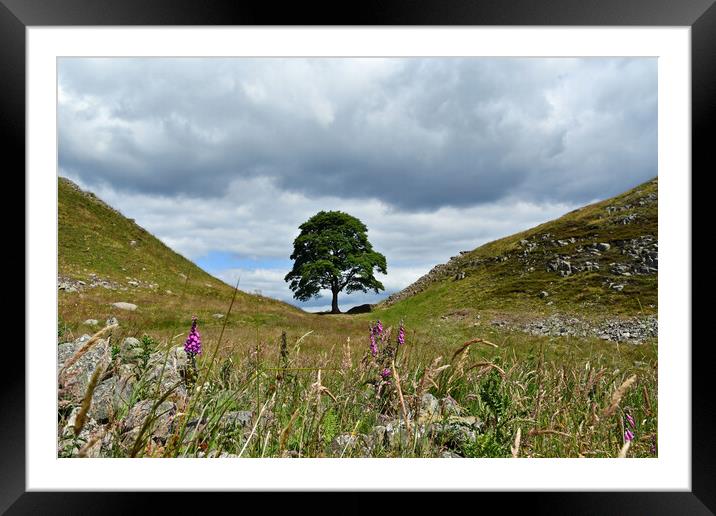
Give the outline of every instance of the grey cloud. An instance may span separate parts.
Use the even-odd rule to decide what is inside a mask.
[[[656,59],[362,59],[74,59],[60,59],[59,166],[92,187],[103,184],[128,192],[207,199],[223,197],[232,184],[255,178],[269,178],[277,189],[315,196],[378,200],[401,211],[429,211],[448,206],[468,207],[508,198],[533,202],[578,203],[612,195],[656,175]]]

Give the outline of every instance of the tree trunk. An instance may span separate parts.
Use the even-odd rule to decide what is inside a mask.
[[[336,289],[333,289],[332,292],[333,295],[332,300],[332,308],[331,313],[336,314],[341,313],[338,306],[338,292],[340,292]]]

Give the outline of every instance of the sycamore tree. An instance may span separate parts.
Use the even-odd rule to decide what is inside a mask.
[[[296,299],[306,301],[314,297],[318,297],[321,290],[326,289],[332,292],[332,313],[340,313],[338,306],[338,293],[344,290],[348,293],[371,290],[377,293],[384,288],[383,284],[374,277],[374,271],[387,273],[386,258],[381,254],[374,251],[367,237],[367,227],[358,219],[346,213],[338,211],[321,211],[299,226],[300,234],[295,240],[293,253],[290,257],[294,262],[293,269],[285,277]]]

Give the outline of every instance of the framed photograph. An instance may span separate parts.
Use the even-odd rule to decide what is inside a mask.
[[[2,508],[10,514],[72,512],[115,491],[540,491],[530,506],[540,512],[620,512],[710,514],[716,505],[710,479],[714,454],[706,416],[712,408],[703,348],[691,346],[691,171],[708,157],[705,127],[713,115],[715,9],[710,1],[679,4],[524,2],[487,6],[473,2],[365,5],[352,19],[327,11],[193,5],[67,0],[61,7],[41,1],[0,0],[3,71],[2,121],[10,150],[26,173],[25,366],[6,367],[10,380],[3,392]],[[109,512],[124,512],[122,498],[115,494]]]

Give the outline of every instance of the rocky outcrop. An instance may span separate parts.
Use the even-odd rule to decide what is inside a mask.
[[[81,280],[62,275],[59,275],[57,279],[58,291],[63,291],[67,293],[79,292],[87,289],[102,288],[115,291],[127,291],[137,289],[142,289],[155,290],[159,288],[159,283],[145,281],[127,276],[126,278],[126,284],[106,278],[101,277],[94,273],[89,273],[85,278],[85,280]]]
[[[481,267],[508,262],[516,264],[514,274],[530,274],[540,270],[549,272],[565,278],[585,273],[597,273],[603,277],[654,274],[658,273],[658,245],[654,227],[655,205],[658,201],[658,194],[650,189],[658,183],[656,179],[644,188],[636,189],[603,208],[606,212],[601,216],[597,215],[595,220],[581,221],[573,225],[573,220],[558,226],[560,235],[554,230],[538,232],[504,246],[506,252],[492,256],[477,256],[477,252],[462,251],[447,262],[436,266],[405,289],[390,295],[380,305],[387,306],[420,293],[436,282],[464,280]],[[624,224],[644,224],[644,233],[638,237],[630,240],[620,239],[616,236],[625,234],[623,228],[616,229]],[[605,287],[615,291],[623,289],[624,282],[611,280],[611,284],[623,286],[610,286],[606,282]],[[495,274],[505,274],[505,268],[498,270]]]
[[[58,455],[63,456],[108,456],[112,446],[118,446],[126,453],[132,448],[146,421],[145,436],[155,445],[163,445],[172,431],[175,414],[186,404],[187,390],[185,382],[187,357],[182,347],[176,347],[168,352],[152,351],[145,342],[132,337],[125,338],[119,345],[109,345],[112,337],[92,339],[88,334],[73,341],[58,344],[58,394],[60,411],[67,415],[66,422],[58,432]],[[85,397],[89,392],[91,399],[81,431],[75,436],[76,419]],[[226,415],[225,425],[246,425],[247,413],[232,412]],[[99,375],[93,389],[89,388],[96,371]],[[156,407],[155,399],[164,398]]]
[[[534,335],[547,336],[576,337],[594,337],[610,341],[638,344],[650,339],[658,338],[658,320],[656,316],[648,316],[623,319],[609,319],[598,322],[590,322],[578,317],[562,315],[553,315],[544,319],[535,320],[521,325],[513,325],[504,321],[500,321],[503,327],[521,330]]]

